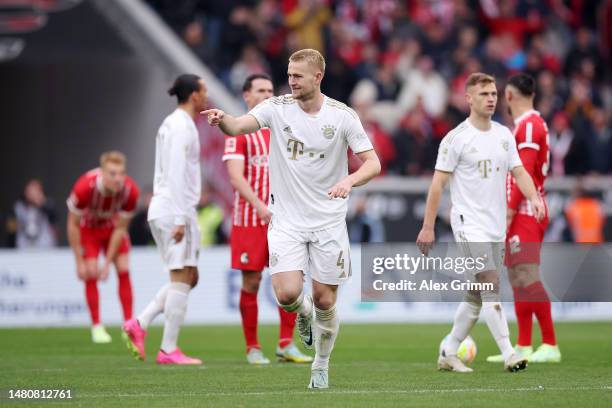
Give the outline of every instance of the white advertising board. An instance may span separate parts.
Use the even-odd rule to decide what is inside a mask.
[[[82,326],[90,323],[84,296],[84,285],[77,280],[72,253],[68,248],[39,251],[0,250],[0,327],[61,326]],[[240,320],[238,303],[241,281],[240,272],[230,268],[230,252],[228,246],[202,249],[199,263],[200,279],[199,284],[190,295],[187,324],[238,324]],[[353,280],[341,288],[338,305],[342,322],[365,323],[404,322],[451,322],[457,304],[440,303],[361,303],[360,298],[360,247],[355,245],[352,249]],[[155,248],[133,248],[130,260],[135,312],[140,311],[168,279]],[[612,303],[554,303],[553,312],[556,320],[612,320]],[[117,278],[112,274],[108,281],[99,283],[102,322],[108,325],[117,325],[121,323],[122,317],[117,291]],[[259,323],[278,323],[278,313],[268,274],[265,270],[259,297]],[[507,304],[506,310],[510,319],[514,318],[512,304]]]

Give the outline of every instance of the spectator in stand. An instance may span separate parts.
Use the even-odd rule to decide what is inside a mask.
[[[538,110],[547,123],[551,123],[553,118],[553,114],[563,109],[564,105],[564,101],[560,94],[554,74],[548,70],[542,70],[537,77],[536,105]]]
[[[550,166],[550,175],[554,177],[560,177],[565,175],[567,166],[566,159],[573,144],[574,133],[570,127],[567,117],[564,113],[558,112],[552,120],[552,126],[549,133],[549,144],[551,165]],[[571,163],[568,170],[571,172]]]
[[[325,26],[330,20],[332,16],[330,8],[324,0],[298,0],[296,5],[286,14],[285,21],[287,27],[296,38],[298,49],[311,48],[324,53],[325,49],[324,45],[323,30]]]
[[[31,179],[25,185],[22,196],[14,205],[14,214],[10,223],[14,228],[16,248],[20,249],[31,248],[50,248],[57,245],[57,234],[56,225],[57,219],[55,207],[52,200],[48,199],[44,192],[43,186],[41,181],[37,179]]]
[[[599,199],[598,199],[584,190],[581,179],[576,184],[576,188],[574,192],[574,198],[567,206],[565,212],[573,238],[574,242],[581,243],[600,243],[604,242],[604,235],[605,215],[603,207]]]
[[[201,246],[204,247],[221,244],[227,242],[227,236],[223,229],[223,223],[224,215],[223,211],[213,200],[214,189],[210,183],[204,183],[201,190],[201,195],[197,210],[197,219],[201,232]]]
[[[595,67],[597,67],[596,74],[598,80],[603,77],[605,65],[598,51],[597,46],[594,41],[594,37],[590,30],[586,28],[579,28],[574,36],[575,42],[565,59],[564,72],[566,76],[570,77],[582,70],[582,65],[584,60],[591,60]]]
[[[600,174],[605,174],[612,171],[612,135],[609,122],[605,112],[601,109],[595,109],[591,115],[590,133],[587,140],[589,151],[589,164],[590,172]]]
[[[367,198],[364,196],[358,196],[354,214],[350,216],[347,223],[349,238],[350,242],[363,243],[380,243],[385,242],[385,229],[384,224],[380,218],[367,210]]]
[[[399,174],[413,176],[422,175],[424,171],[432,168],[436,153],[436,149],[431,137],[432,129],[431,123],[424,110],[418,108],[407,114],[401,121],[399,128],[394,135],[394,140],[397,153],[397,159],[393,166]]]
[[[230,81],[232,92],[237,96],[242,94],[242,87],[246,78],[253,74],[260,73],[266,73],[270,71],[266,61],[256,45],[252,44],[247,44],[242,51],[240,59],[233,64],[230,73]]]

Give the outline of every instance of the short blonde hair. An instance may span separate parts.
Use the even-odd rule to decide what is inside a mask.
[[[474,73],[470,74],[466,81],[466,90],[473,86],[478,85],[476,84],[482,85],[486,85],[490,83],[495,83],[495,78],[492,76],[484,73],[476,72],[478,73]]]
[[[122,153],[118,151],[108,151],[103,153],[100,157],[100,166],[102,167],[107,163],[112,163],[116,164],[123,165],[125,166],[127,159],[126,161],[126,156]]]
[[[314,49],[303,49],[293,53],[289,59],[290,62],[294,62],[305,61],[310,64],[315,66],[320,69],[322,73],[325,73],[325,60],[321,53]]]

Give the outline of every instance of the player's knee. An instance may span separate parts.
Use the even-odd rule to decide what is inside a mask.
[[[486,289],[495,292],[499,292],[499,275],[496,273],[482,273],[477,275],[477,279],[479,283],[488,284]],[[481,293],[482,295],[482,290]]]
[[[313,300],[316,308],[322,310],[329,310],[334,306],[335,302],[334,298],[333,293],[315,293],[313,296]]]
[[[250,271],[244,271],[243,274],[243,288],[246,292],[253,293],[258,292],[262,278],[261,273],[258,273]]]
[[[527,264],[519,264],[512,268],[512,273],[509,273],[509,278],[511,283],[513,287],[526,287],[539,279],[536,268],[535,273],[533,267]]]
[[[294,290],[288,289],[290,290],[284,289],[276,289],[276,294],[277,300],[280,305],[290,305],[294,303],[299,297],[300,296],[300,292]]]
[[[99,271],[97,265],[93,264],[94,265],[90,264],[91,265],[87,265],[86,270],[87,275],[87,279],[97,279],[99,276]]]

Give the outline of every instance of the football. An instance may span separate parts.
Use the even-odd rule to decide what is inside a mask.
[[[474,360],[477,354],[477,347],[474,341],[471,336],[467,336],[461,344],[456,355],[467,365],[471,364]],[[440,355],[444,346],[450,334],[443,338],[440,344],[439,350]]]

